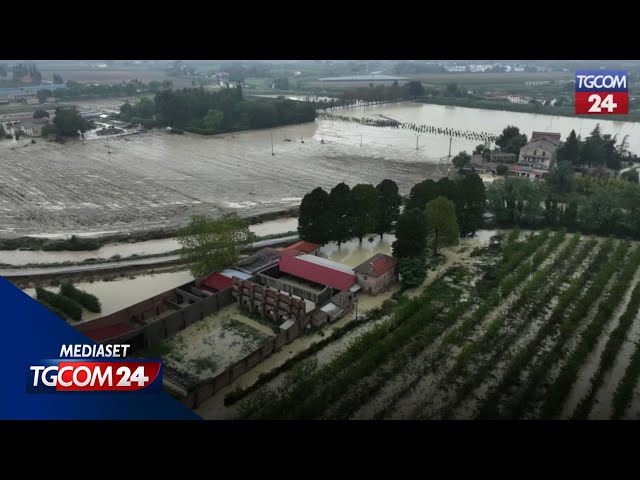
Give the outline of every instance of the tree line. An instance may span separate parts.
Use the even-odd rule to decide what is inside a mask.
[[[368,184],[359,184],[351,188],[343,182],[333,187],[329,193],[319,186],[303,197],[300,207],[298,231],[302,239],[320,244],[335,241],[339,245],[354,237],[361,239],[367,234],[374,233],[381,235],[395,231],[396,240],[393,244],[393,255],[400,259],[400,270],[406,287],[420,285],[426,274],[426,258],[428,246],[433,249],[433,254],[437,255],[439,246],[456,243],[459,236],[472,234],[483,226],[485,209],[485,191],[483,182],[477,174],[471,174],[452,180],[444,177],[437,182],[429,179],[417,184],[412,188],[403,213],[399,213],[403,202],[396,183],[386,178],[376,186]]]
[[[134,104],[126,103],[120,107],[120,118],[127,121],[173,127],[194,133],[208,135],[240,130],[265,128],[314,121],[316,114],[312,103],[281,99],[269,99],[265,98],[246,100],[243,96],[241,85],[234,88],[225,88],[218,91],[207,91],[202,88],[175,90],[164,90],[156,94],[153,101],[144,98]]]
[[[369,184],[359,184],[351,188],[344,182],[339,183],[328,192],[319,186],[304,196],[300,205],[298,231],[302,239],[322,245],[333,240],[340,245],[354,237],[358,237],[361,242],[364,236],[371,233],[376,233],[380,235],[391,232],[398,218],[402,201],[397,184],[391,180],[385,179],[376,186]]]
[[[533,182],[525,178],[511,177],[494,181],[487,189],[488,209],[494,213],[497,226],[504,227],[540,228],[545,227],[565,227],[569,230],[602,235],[613,235],[640,239],[640,184],[622,179],[591,177],[574,177],[572,169],[563,169],[564,174],[555,173],[549,176],[545,182],[537,181]]]
[[[620,170],[626,162],[637,160],[637,156],[631,154],[628,150],[628,139],[629,135],[625,135],[618,145],[618,140],[617,135],[602,134],[598,123],[593,131],[583,140],[573,129],[566,140],[558,150],[557,156],[559,161],[567,161],[575,168],[579,170],[583,170],[593,167],[606,167],[615,170]]]

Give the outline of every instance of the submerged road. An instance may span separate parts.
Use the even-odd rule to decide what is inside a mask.
[[[0,269],[0,276],[10,279],[11,278],[34,276],[65,274],[71,273],[100,271],[118,269],[137,266],[163,266],[180,262],[179,255],[166,255],[166,256],[109,262],[81,265],[60,266],[50,267],[26,268]],[[291,235],[283,237],[259,241],[252,244],[250,249],[256,249],[298,241],[299,235]]]

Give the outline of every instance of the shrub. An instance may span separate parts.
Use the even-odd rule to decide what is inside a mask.
[[[507,166],[503,164],[499,164],[496,168],[496,173],[499,175],[506,175],[508,171],[508,167]]]
[[[405,257],[400,259],[399,264],[399,270],[403,287],[408,288],[412,288],[420,286],[424,281],[426,277],[426,263],[424,257]]]
[[[82,319],[82,307],[74,300],[63,295],[48,291],[40,287],[36,287],[36,295],[38,300],[42,300],[48,304],[59,309],[72,319],[78,321]]]
[[[65,282],[61,285],[60,292],[61,294],[75,301],[89,310],[89,311],[97,313],[101,312],[101,303],[96,296],[78,289],[70,282]]]

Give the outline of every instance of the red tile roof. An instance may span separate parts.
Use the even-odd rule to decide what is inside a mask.
[[[354,272],[374,277],[379,277],[391,269],[396,265],[397,261],[394,257],[380,253],[378,253],[366,261],[354,268]]]
[[[202,281],[202,285],[203,285],[218,291],[223,290],[232,286],[232,279],[228,277],[216,272],[208,276]]]
[[[87,331],[82,332],[92,340],[98,342],[104,341],[123,334],[128,332],[132,330],[130,327],[122,323],[117,324],[105,327],[97,328],[93,330]]]
[[[309,254],[319,249],[321,245],[310,242],[304,241],[299,241],[287,247],[282,250],[283,254],[288,255],[297,255],[301,253],[305,254]]]
[[[355,275],[344,272],[319,264],[310,262],[299,257],[287,256],[285,255],[280,258],[280,271],[295,276],[323,285],[326,285],[341,291],[345,291],[355,284],[358,278]]]

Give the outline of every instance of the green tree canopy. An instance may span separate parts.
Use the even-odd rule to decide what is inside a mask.
[[[41,109],[37,109],[39,110],[34,111],[33,116],[34,119],[47,118],[51,117],[47,110]]]
[[[581,167],[580,153],[581,143],[579,137],[577,137],[575,130],[572,130],[564,143],[559,147],[557,155],[558,161],[567,161],[575,167]]]
[[[57,107],[55,110],[55,115],[53,121],[53,125],[55,128],[55,132],[58,136],[65,137],[75,137],[79,136],[79,132],[83,133],[92,128],[92,123],[81,116],[75,107]]]
[[[376,223],[375,232],[381,236],[392,231],[393,226],[398,219],[402,201],[397,184],[393,180],[385,179],[379,183],[376,187],[378,195],[378,200],[376,204]]]
[[[484,215],[486,208],[486,192],[484,183],[477,173],[466,175],[458,181],[459,201],[456,205],[456,214],[458,221],[461,235],[475,234],[475,232],[483,227],[484,223]]]
[[[415,208],[424,209],[427,203],[438,196],[439,192],[437,183],[431,179],[427,179],[415,185],[411,189],[408,202],[406,208],[411,209]]]
[[[254,233],[250,231],[248,222],[240,217],[234,212],[215,219],[202,215],[194,215],[189,224],[178,232],[177,239],[181,247],[178,255],[189,265],[190,271],[195,279],[214,271],[219,271],[232,265],[237,261],[242,250],[255,241],[256,237]]]
[[[361,242],[364,236],[375,231],[377,222],[376,215],[376,205],[378,201],[378,192],[374,186],[369,184],[359,184],[354,186],[351,192],[352,198],[352,229],[353,233]]]
[[[519,128],[515,126],[507,126],[496,140],[496,145],[500,148],[502,152],[513,153],[518,155],[520,150],[527,142],[527,136],[524,134],[520,134]]]
[[[437,256],[438,248],[442,245],[453,245],[458,242],[459,234],[459,230],[455,212],[455,206],[453,202],[442,196],[439,196],[427,204],[425,211],[428,235],[432,236],[433,240],[433,254]]]
[[[405,210],[399,217],[396,228],[396,239],[392,245],[394,257],[400,258],[409,257],[420,257],[425,255],[427,240],[427,221],[423,210],[416,208]]]
[[[403,287],[408,288],[414,288],[420,286],[426,278],[427,270],[426,265],[426,261],[424,257],[404,257],[399,259],[399,273]]]
[[[462,151],[452,158],[452,162],[455,167],[459,169],[461,169],[470,163],[471,157],[466,151]]]
[[[333,219],[330,226],[330,238],[338,243],[338,246],[352,238],[352,227],[353,203],[350,186],[343,182],[335,186],[329,193],[329,208],[333,216]]]
[[[300,237],[304,240],[316,243],[322,245],[331,240],[331,232],[333,217],[330,210],[329,199],[328,193],[319,186],[304,196],[300,205],[298,230]]]
[[[562,195],[570,193],[573,189],[573,185],[574,169],[571,163],[567,160],[562,160],[549,173],[546,178],[546,180],[552,192]]]
[[[419,81],[410,81],[407,85],[408,90],[411,97],[418,97],[424,95],[424,88],[421,82]]]

